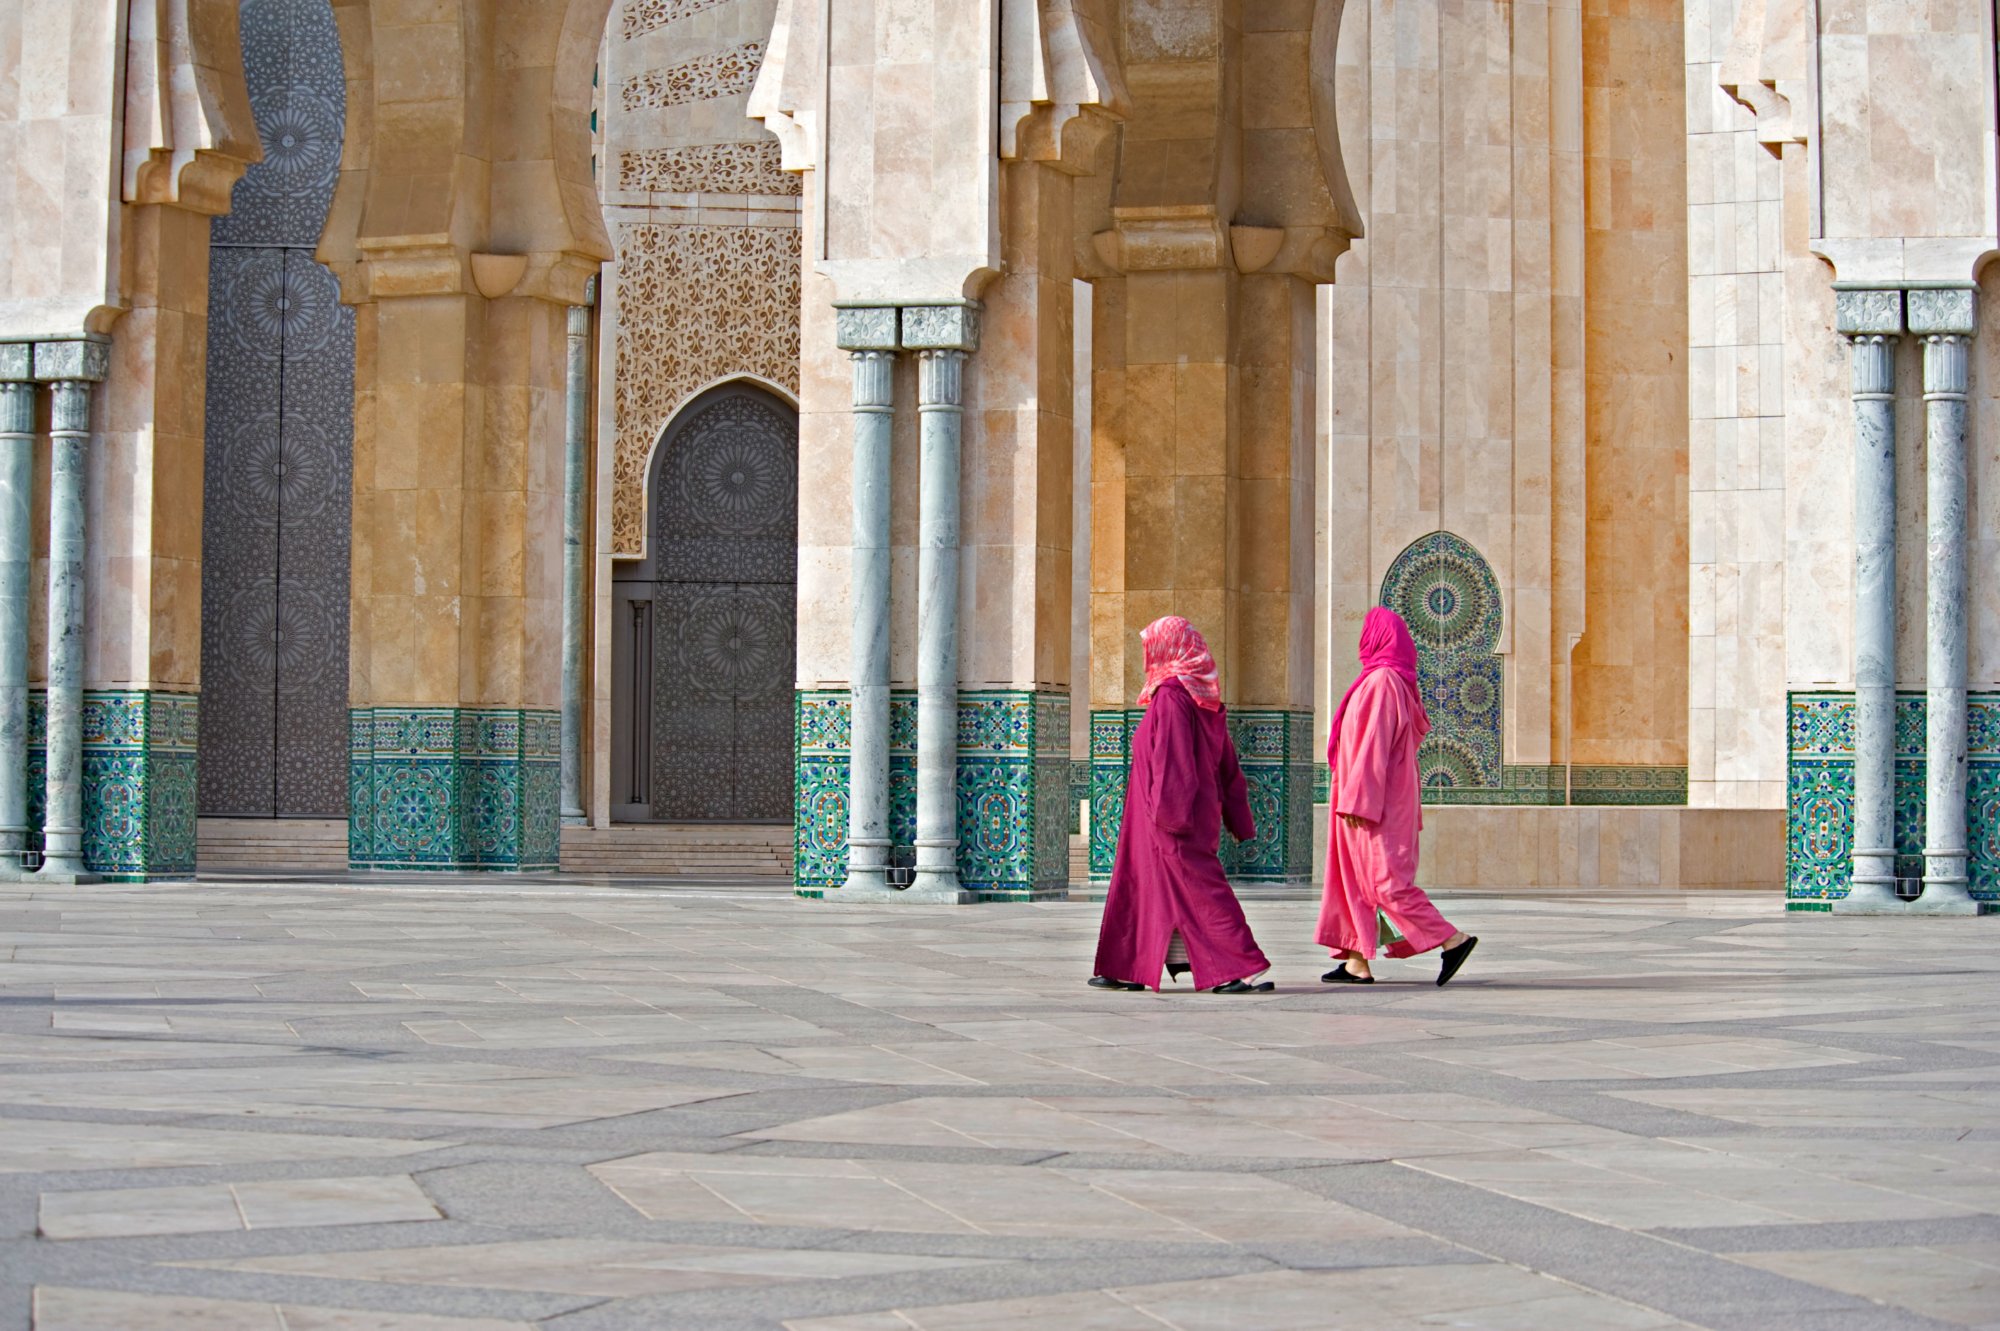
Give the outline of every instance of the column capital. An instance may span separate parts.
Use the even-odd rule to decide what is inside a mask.
[[[33,382],[32,362],[33,346],[27,342],[0,342],[0,382]]]
[[[913,350],[955,350],[970,353],[978,348],[980,327],[978,303],[969,301],[904,306],[901,311],[902,347]]]
[[[836,305],[836,343],[839,348],[850,352],[869,351],[893,351],[899,348],[899,309],[892,305]]]
[[[1842,336],[1853,338],[1868,336],[1899,337],[1904,333],[1904,299],[1902,291],[1894,289],[1836,289],[1836,330]]]
[[[1954,288],[1910,289],[1905,295],[1909,332],[1922,337],[1950,336],[1969,337],[1975,335],[1977,328],[1976,293],[1970,286]]]
[[[108,376],[109,344],[105,339],[81,337],[56,341],[36,342],[33,349],[33,377],[39,381],[76,381],[101,382]]]

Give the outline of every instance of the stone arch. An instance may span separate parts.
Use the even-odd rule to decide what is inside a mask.
[[[1443,530],[1420,537],[1394,559],[1381,585],[1380,603],[1404,617],[1419,648],[1419,685],[1433,725],[1419,752],[1420,779],[1426,791],[1500,787],[1503,783],[1503,668],[1497,651],[1505,622],[1502,592],[1488,562],[1468,540]]]
[[[649,525],[647,557],[614,565],[612,807],[620,821],[782,821],[791,815],[792,668],[796,649],[798,437],[796,406],[789,397],[748,376],[735,376],[692,397],[662,431],[646,473]]]

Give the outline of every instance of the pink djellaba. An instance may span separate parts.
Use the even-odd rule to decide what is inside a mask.
[[[1418,690],[1416,648],[1404,619],[1390,609],[1375,606],[1365,616],[1360,643],[1361,672],[1336,709],[1329,745],[1331,808],[1327,877],[1316,936],[1319,943],[1360,964],[1347,969],[1362,977],[1378,946],[1378,909],[1403,937],[1385,948],[1390,957],[1407,957],[1452,943],[1461,936],[1415,884],[1422,822],[1417,749],[1431,726]]]

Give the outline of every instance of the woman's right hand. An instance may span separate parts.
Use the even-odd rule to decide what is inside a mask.
[[[1373,825],[1372,821],[1356,814],[1342,813],[1338,815],[1348,827],[1357,830],[1365,830]]]

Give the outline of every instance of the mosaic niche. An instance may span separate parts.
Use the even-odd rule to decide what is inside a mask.
[[[1792,909],[1814,909],[1847,894],[1851,881],[1853,838],[1854,695],[1850,692],[1791,693],[1788,700],[1787,898]],[[2000,693],[1979,693],[1968,698],[1968,772],[1967,821],[1969,890],[1978,900],[2000,902]],[[1913,692],[1897,694],[1893,767],[1894,838],[1898,876],[1922,877],[1926,810],[1925,695]]]
[[[202,564],[202,668],[205,696],[199,775],[200,811],[223,816],[341,816],[347,812],[345,775],[355,317],[339,300],[337,279],[312,258],[329,210],[341,154],[346,94],[338,34],[328,0],[243,0],[240,17],[244,71],[265,155],[235,185],[230,212],[211,223]]]
[[[1292,883],[1309,881],[1312,876],[1314,769],[1313,714],[1273,709],[1248,709],[1229,713],[1228,724],[1246,780],[1257,836],[1242,844],[1223,833],[1220,849],[1225,871],[1238,882]],[[1113,868],[1129,776],[1131,740],[1145,711],[1134,708],[1092,711],[1090,729],[1090,871],[1093,881],[1108,881]]]
[[[149,691],[87,690],[83,699],[83,855],[87,870],[111,881],[139,882],[192,877],[196,868],[196,786],[199,702],[195,695]],[[28,765],[30,848],[39,852],[46,809],[46,692],[31,693]]]
[[[1488,563],[1468,541],[1443,530],[1420,538],[1397,557],[1384,577],[1379,602],[1403,616],[1418,646],[1420,690],[1433,727],[1418,751],[1420,779],[1427,802],[1447,791],[1502,787],[1502,664],[1497,652],[1504,618],[1501,591]]]
[[[1069,701],[1067,694],[1030,691],[962,691],[958,719],[958,867],[962,885],[984,900],[1035,900],[1061,897],[1067,892],[1070,806]],[[795,884],[798,895],[816,897],[839,888],[846,880],[846,844],[849,825],[848,760],[851,732],[850,699],[845,690],[799,691],[796,704]],[[914,691],[898,691],[891,696],[890,823],[892,865],[913,866],[916,825],[916,703]]]
[[[675,414],[703,386],[734,375],[751,375],[794,392],[798,385],[800,274],[800,233],[793,227],[646,224],[617,229],[616,323],[612,356],[614,441],[613,546],[619,558],[636,558],[645,555],[646,478],[654,446]]]
[[[552,710],[372,707],[350,712],[349,803],[349,862],[355,869],[554,871],[558,865],[560,814],[560,714]]]

